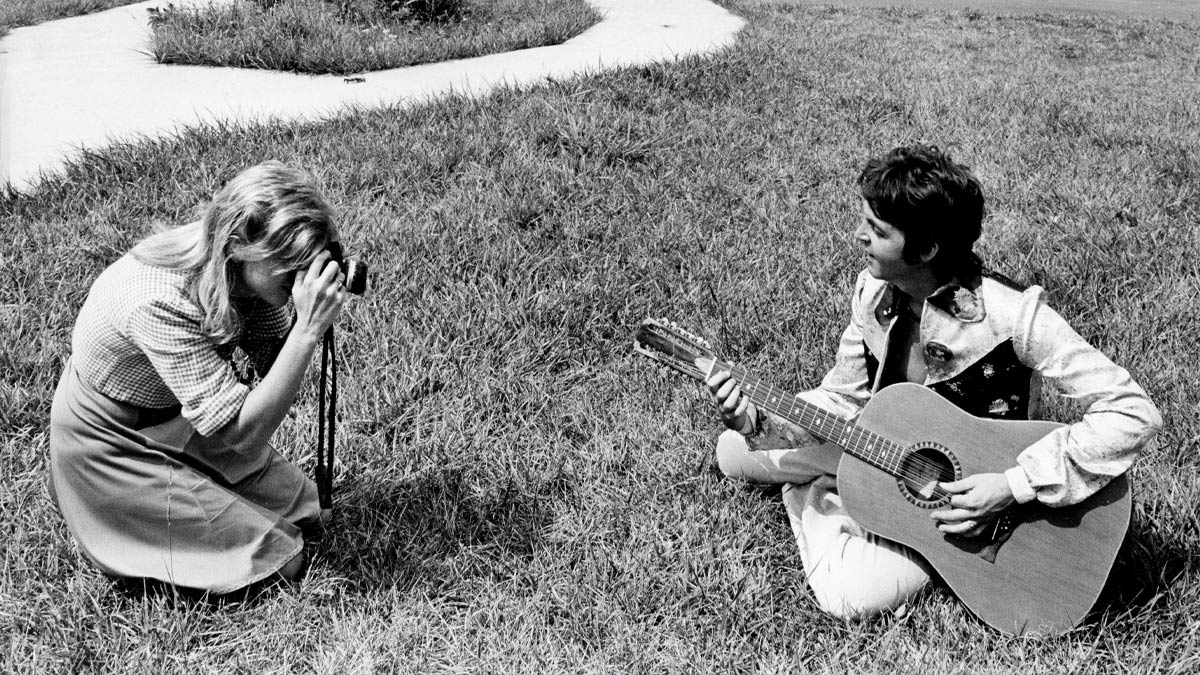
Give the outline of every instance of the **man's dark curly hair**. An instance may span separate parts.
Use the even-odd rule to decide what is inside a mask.
[[[863,197],[877,217],[902,231],[906,239],[903,255],[907,262],[914,263],[936,243],[939,250],[931,262],[934,275],[941,280],[972,275],[979,270],[979,260],[971,251],[980,234],[985,210],[981,186],[968,167],[953,162],[949,156],[931,144],[895,148],[885,155],[868,161],[857,180]]]

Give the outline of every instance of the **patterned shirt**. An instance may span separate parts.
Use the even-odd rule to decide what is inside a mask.
[[[292,324],[289,308],[274,308],[257,298],[236,298],[235,307],[243,319],[243,329],[234,343],[217,344],[202,331],[203,312],[186,291],[187,272],[147,265],[127,253],[96,278],[76,322],[72,339],[72,363],[87,383],[110,398],[147,408],[181,407],[181,414],[201,435],[210,435],[237,417],[250,388],[239,376],[233,362],[235,345],[241,347],[260,374],[266,372]]]

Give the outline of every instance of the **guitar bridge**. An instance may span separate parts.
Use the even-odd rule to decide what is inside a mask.
[[[1006,510],[997,517],[993,524],[988,537],[988,542],[976,553],[987,562],[994,564],[999,549],[1010,537],[1015,528],[1015,523],[1010,509]]]

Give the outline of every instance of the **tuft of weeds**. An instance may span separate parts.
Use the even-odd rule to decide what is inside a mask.
[[[401,18],[424,22],[445,22],[463,17],[464,11],[464,0],[373,0],[378,6],[397,15]]]

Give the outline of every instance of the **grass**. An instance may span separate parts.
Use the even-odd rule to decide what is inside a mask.
[[[142,0],[6,0],[0,7],[0,38],[13,28],[34,25],[48,21],[81,15],[125,5],[133,4]]]
[[[289,0],[277,3],[261,3],[251,0],[237,0],[227,4],[169,9],[155,14],[152,52],[161,63],[231,66],[315,73],[355,73],[471,57],[562,43],[596,23],[601,17],[585,0],[466,0],[450,3],[460,9],[444,20],[416,20],[421,17],[387,10],[379,0]]]
[[[730,2],[750,22],[736,47],[720,55],[409,109],[370,111],[329,123],[212,127],[87,155],[28,195],[0,200],[0,232],[8,242],[0,294],[0,558],[0,671],[75,672],[1188,673],[1199,663],[1200,569],[1200,386],[1192,360],[1200,330],[1193,307],[1200,288],[1200,163],[1194,25],[1149,21],[809,8]],[[943,590],[931,590],[902,618],[846,625],[821,614],[809,596],[779,497],[720,478],[710,453],[719,425],[699,388],[631,354],[630,333],[645,315],[672,317],[713,339],[726,354],[799,390],[828,369],[860,260],[848,242],[857,207],[853,178],[866,157],[913,139],[938,142],[977,171],[991,200],[983,253],[1011,277],[1045,286],[1048,299],[1082,334],[1132,371],[1165,413],[1166,429],[1135,466],[1136,503],[1133,533],[1098,619],[1063,637],[1041,640],[1007,638],[980,625]],[[45,497],[46,420],[74,317],[92,278],[160,220],[177,223],[241,167],[272,156],[313,168],[340,209],[344,240],[373,266],[373,288],[350,308],[339,332],[343,357],[337,521],[304,588],[218,610],[171,597],[121,594],[74,553],[66,527]],[[316,403],[310,389],[275,438],[283,453],[310,466]]]

